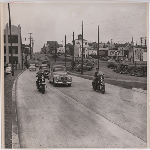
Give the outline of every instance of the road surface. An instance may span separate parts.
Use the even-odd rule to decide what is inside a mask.
[[[61,86],[55,87],[46,80],[47,88],[46,93],[43,94],[36,89],[36,73],[27,70],[18,78],[17,85],[17,110],[18,116],[19,136],[21,148],[141,148],[146,147],[147,135],[146,127],[147,121],[147,111],[146,94],[123,88],[107,84],[106,85],[106,93],[104,94],[93,91],[90,80],[84,79],[72,75],[73,83],[71,87]]]

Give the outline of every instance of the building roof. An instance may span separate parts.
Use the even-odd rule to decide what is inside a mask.
[[[63,44],[59,44],[58,43],[59,47],[63,47]]]
[[[59,45],[57,41],[47,41],[47,44],[51,46],[55,46],[55,42],[57,46]]]
[[[79,40],[82,41],[80,39],[76,39],[74,40]],[[83,39],[83,41],[88,41],[84,39]]]
[[[144,46],[138,45],[133,47],[138,48],[147,49],[147,47],[143,45]]]

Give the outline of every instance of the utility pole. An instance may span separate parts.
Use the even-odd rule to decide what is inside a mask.
[[[98,60],[98,70],[99,68],[99,24],[98,27],[98,48],[97,52]]]
[[[75,45],[74,40],[74,31],[73,34],[73,55],[72,66],[72,70],[74,70],[74,43]]]
[[[56,61],[56,41],[55,43],[55,63]]]
[[[140,38],[141,40],[141,47],[142,45],[142,37]]]
[[[66,66],[66,34],[65,36],[65,68]]]
[[[33,33],[27,33],[30,34],[30,60],[31,58],[31,34]]]
[[[83,74],[83,20],[82,22],[82,61],[81,70],[81,74]]]
[[[33,52],[33,46],[34,42],[33,38],[31,38],[32,44],[32,54]]]
[[[11,28],[11,24],[10,11],[10,7],[8,2],[8,6],[9,16],[9,22],[10,34],[10,38],[11,48],[10,46],[11,50],[11,58],[12,72],[12,76],[14,76],[14,72],[13,59],[13,54],[12,45],[12,41]]]
[[[22,59],[22,71],[23,69],[23,54],[22,41],[22,37],[21,39],[21,47]]]

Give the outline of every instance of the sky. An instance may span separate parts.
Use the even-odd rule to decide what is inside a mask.
[[[12,25],[18,26],[20,23],[21,29],[22,39],[26,38],[27,39],[26,43],[29,43],[29,34],[31,31],[34,42],[34,46],[33,50],[36,52],[40,51],[43,46],[48,41],[58,41],[59,44],[64,44],[66,35],[66,43],[72,43],[74,31],[75,39],[77,39],[77,35],[82,33],[82,20],[83,22],[83,38],[91,42],[98,42],[98,24],[99,26],[99,41],[102,42],[112,41],[115,43],[119,41],[120,43],[131,42],[133,35],[134,42],[140,45],[140,37],[147,37],[147,27],[148,20],[147,3],[133,3],[129,2],[123,3],[119,2],[115,3],[93,2],[86,3],[80,2],[66,2],[68,3],[60,2],[46,2],[48,3],[41,2],[29,3],[23,1],[12,3],[10,3],[11,19]],[[4,10],[4,27],[8,22],[8,4],[6,3],[3,8]]]

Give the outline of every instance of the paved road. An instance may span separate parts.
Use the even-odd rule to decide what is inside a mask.
[[[146,147],[146,115],[147,111],[146,102],[146,94],[115,86],[106,84],[106,94],[97,93],[92,90],[91,81],[86,79],[82,79],[78,77],[73,76],[73,83],[71,87],[59,86],[61,87],[55,87],[46,80],[47,86],[47,90],[45,94],[40,93],[36,88],[35,83],[36,79],[35,72],[30,72],[27,70],[18,78],[17,87],[17,109],[19,125],[19,135],[21,148],[137,148]]]

